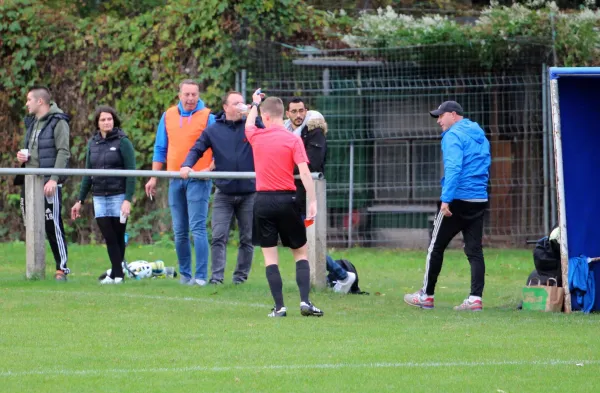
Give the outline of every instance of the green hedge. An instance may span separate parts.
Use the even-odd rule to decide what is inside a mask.
[[[210,108],[219,108],[221,95],[234,86],[235,73],[241,68],[253,43],[268,40],[284,41],[312,36],[326,24],[323,13],[314,10],[300,0],[174,0],[133,18],[117,19],[108,15],[81,19],[59,8],[53,8],[32,0],[0,0],[0,122],[4,127],[5,142],[0,147],[2,167],[16,166],[15,155],[24,134],[22,122],[26,93],[33,84],[43,83],[50,87],[59,106],[73,117],[71,125],[73,167],[80,167],[84,161],[86,141],[94,131],[91,121],[96,105],[107,104],[116,107],[123,120],[123,127],[132,140],[136,149],[138,169],[150,169],[155,131],[162,112],[176,101],[177,85],[183,78],[194,78],[201,83],[203,90],[202,98]],[[153,205],[143,195],[143,180],[139,179],[132,217],[131,233],[143,241],[157,238],[170,222],[164,198]],[[18,218],[18,188],[12,187],[12,179],[3,176],[1,191],[0,239],[21,239],[24,232]],[[74,223],[67,219],[67,230],[74,240],[85,241],[97,238],[91,218],[91,208],[87,207],[86,218]],[[65,185],[65,209],[70,209],[81,179],[72,178]]]
[[[591,66],[600,64],[600,9],[593,10],[585,7],[575,11],[560,11],[553,2],[540,1],[533,2],[541,5],[537,7],[514,4],[510,6],[501,6],[496,3],[483,10],[474,24],[458,23],[451,17],[436,15],[417,17],[397,13],[390,7],[380,9],[375,13],[363,13],[356,19],[349,16],[343,11],[330,14],[330,18],[345,29],[346,33],[342,38],[343,42],[352,47],[363,48],[389,48],[445,44],[476,48],[482,66],[490,68],[522,53],[530,48],[531,43],[545,44],[556,48],[556,65],[567,66]]]

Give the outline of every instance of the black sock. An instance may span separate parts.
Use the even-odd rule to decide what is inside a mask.
[[[278,266],[279,265],[270,265],[266,267],[266,275],[275,304],[276,310],[280,310],[284,306],[282,290],[282,281]]]
[[[310,266],[307,260],[301,260],[296,262],[296,278],[297,284],[299,289],[301,302],[309,303],[310,281]]]

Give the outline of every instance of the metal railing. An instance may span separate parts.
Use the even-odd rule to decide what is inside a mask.
[[[0,168],[0,175],[25,175],[25,199],[26,211],[25,215],[26,237],[26,278],[31,279],[45,279],[45,227],[44,204],[44,176],[56,175],[61,176],[92,176],[180,178],[180,173],[173,171],[129,170],[72,169],[16,168]],[[311,284],[317,288],[324,288],[326,284],[327,205],[326,200],[326,183],[322,173],[312,173],[312,177],[315,183],[318,211],[314,224],[307,228],[308,251],[311,270]],[[255,172],[220,172],[191,172],[188,177],[203,179],[251,179],[256,177]]]

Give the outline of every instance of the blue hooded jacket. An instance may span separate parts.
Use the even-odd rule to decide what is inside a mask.
[[[189,152],[182,166],[193,167],[207,149],[212,149],[215,166],[215,171],[232,172],[255,172],[253,150],[245,135],[245,118],[234,122],[227,120],[222,112],[217,115],[215,123],[206,128]],[[255,179],[214,179],[215,185],[222,193],[233,195],[252,193],[256,191]],[[261,121],[257,118],[256,127],[264,128]]]
[[[457,122],[442,134],[441,144],[444,164],[444,176],[441,181],[442,187],[441,202],[449,203],[456,199],[466,200],[473,199],[488,199],[487,191],[491,161],[490,146],[484,132],[477,123],[465,118]]]
[[[571,293],[571,302],[573,311],[581,310],[585,313],[589,313],[593,309],[595,301],[595,281],[593,272],[589,270],[588,260],[587,256],[583,256],[569,258],[568,265],[568,276],[569,290]]]
[[[157,129],[156,138],[154,147],[153,162],[159,162],[164,163],[166,162],[168,147],[168,135],[166,131],[165,120],[165,113],[163,113]],[[195,113],[205,108],[205,105],[203,101],[199,99],[196,108],[189,112],[184,109],[181,100],[177,105],[180,115],[180,122],[189,121],[191,116]],[[215,116],[210,113],[207,124],[207,127],[214,123],[215,123]],[[183,119],[187,117],[187,121]]]

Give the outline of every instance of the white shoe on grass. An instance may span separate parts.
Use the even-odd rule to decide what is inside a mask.
[[[207,281],[203,279],[191,279],[188,284],[188,285],[192,286],[196,285],[201,286],[205,286],[207,285]]]
[[[334,286],[333,291],[337,293],[342,293],[347,294],[356,280],[356,274],[352,272],[347,272],[347,276],[345,280],[338,280]]]

